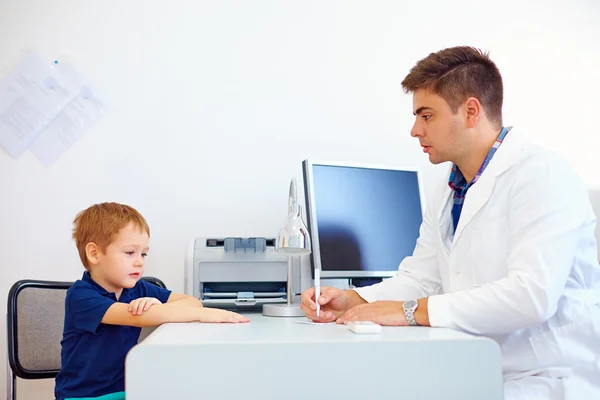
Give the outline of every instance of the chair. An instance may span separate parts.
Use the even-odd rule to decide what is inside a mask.
[[[61,360],[60,356],[64,317],[64,305],[66,292],[74,282],[45,281],[37,280],[22,280],[15,283],[11,288],[8,295],[7,310],[7,400],[16,400],[16,378],[29,379],[40,379],[55,378],[59,371]],[[160,287],[167,288],[160,279],[152,277],[141,278]],[[144,335],[140,335],[140,341],[148,335],[146,331]]]
[[[148,282],[160,287],[164,289],[168,289],[167,288],[163,281],[155,277],[149,276],[143,276],[142,279]]]

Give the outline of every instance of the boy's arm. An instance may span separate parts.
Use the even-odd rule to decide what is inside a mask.
[[[140,327],[148,327],[157,326],[169,322],[247,322],[248,319],[236,313],[218,309],[213,309],[194,306],[182,306],[181,304],[170,302],[166,304],[155,304],[141,315],[134,315],[130,313],[128,304],[115,302],[108,308],[100,323],[112,325],[120,325]]]
[[[189,306],[204,307],[201,301],[192,296],[172,292],[169,297],[167,303],[175,303],[179,306],[186,305],[184,306]]]

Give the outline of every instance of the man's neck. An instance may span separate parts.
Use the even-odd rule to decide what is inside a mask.
[[[490,127],[488,130],[480,132],[476,137],[480,138],[468,152],[463,159],[459,160],[455,163],[463,175],[467,183],[471,182],[475,177],[480,168],[499,135],[501,131],[495,128]]]

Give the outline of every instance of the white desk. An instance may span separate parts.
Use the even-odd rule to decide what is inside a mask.
[[[174,399],[275,399],[279,400],[316,399],[419,399],[502,400],[503,394],[500,349],[494,341],[451,330],[419,327],[384,327],[380,335],[355,335],[343,325],[312,325],[296,323],[307,319],[265,317],[259,314],[247,314],[251,319],[250,324],[228,324],[172,323],[162,325],[128,354],[126,361],[126,391],[128,400]]]

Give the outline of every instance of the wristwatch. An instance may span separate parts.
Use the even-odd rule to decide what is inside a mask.
[[[405,302],[404,301],[403,306],[402,305],[406,320],[410,326],[418,326],[414,316],[414,313],[418,306],[418,304],[417,300],[410,300]]]

